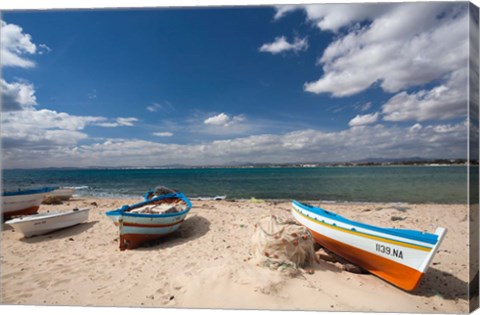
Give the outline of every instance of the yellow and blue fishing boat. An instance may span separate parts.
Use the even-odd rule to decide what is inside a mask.
[[[445,228],[438,227],[434,234],[413,230],[377,227],[350,220],[332,212],[293,200],[292,214],[298,222],[308,228],[316,242],[333,252],[353,263],[358,265],[375,275],[389,282],[402,289],[409,291],[414,290],[427,270],[446,232]]]

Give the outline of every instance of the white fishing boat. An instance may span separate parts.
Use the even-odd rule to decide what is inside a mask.
[[[351,262],[360,266],[377,276],[405,290],[410,291],[415,289],[431,263],[446,232],[445,228],[438,227],[433,235],[422,231],[379,227],[365,224],[345,218],[339,215],[321,208],[299,202],[294,200],[292,204],[292,213],[296,220],[310,230],[315,241],[326,248]]]
[[[80,209],[74,209],[70,211],[62,212],[54,212],[42,213],[20,217],[4,222],[11,226],[25,237],[31,237],[37,235],[43,235],[58,230],[77,225],[88,220],[89,208],[84,208]]]
[[[54,188],[48,187],[38,189],[22,190],[3,192],[2,197],[2,206],[1,210],[3,219],[6,220],[14,216],[33,214],[37,213],[38,210],[46,194],[51,192]]]

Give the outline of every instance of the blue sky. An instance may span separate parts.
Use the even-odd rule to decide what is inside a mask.
[[[390,157],[465,158],[467,153],[468,47],[469,26],[472,22],[466,3],[392,3],[374,4],[334,4],[222,8],[19,11],[5,11],[2,16],[2,160],[4,168],[63,166],[147,166],[173,164],[202,165],[241,162],[283,162],[348,161],[372,157]]]

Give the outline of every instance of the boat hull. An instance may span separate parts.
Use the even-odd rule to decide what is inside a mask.
[[[40,206],[46,194],[54,189],[48,188],[44,188],[42,189],[4,193],[2,196],[2,206],[1,211],[3,220],[7,220],[15,216],[28,215],[37,213]]]
[[[13,228],[27,238],[38,235],[42,235],[79,224],[88,220],[89,208],[83,208],[85,209],[74,210],[66,212],[62,212],[42,213],[6,221],[5,224],[11,225]]]
[[[107,212],[107,216],[112,220],[119,230],[119,246],[120,250],[133,249],[137,248],[143,243],[168,236],[178,230],[185,219],[191,207],[190,201],[182,194],[173,194],[160,196],[150,199],[132,206],[126,206],[123,208]],[[186,209],[178,213],[154,214],[130,213],[129,211],[148,205],[161,203],[165,202],[170,203],[180,201],[186,203]]]
[[[160,217],[155,218],[153,217],[143,217],[123,215],[115,216],[110,216],[114,223],[119,228],[120,240],[120,244],[119,246],[120,250],[133,249],[138,247],[143,243],[167,236],[177,231],[186,217],[187,213],[178,216]]]
[[[361,224],[350,221],[329,212],[323,215],[322,209],[311,211],[314,207],[309,208],[302,204],[294,201],[292,212],[295,219],[308,228],[316,242],[333,252],[358,265],[379,277],[406,291],[414,290],[427,270],[430,263],[438,247],[444,236],[446,229],[438,228],[435,234],[430,234],[423,236],[420,232],[403,230],[384,229]]]
[[[36,205],[28,207],[28,204],[26,208],[20,207],[22,209],[16,210],[11,210],[7,212],[2,211],[4,221],[7,220],[11,219],[12,217],[19,216],[30,215],[38,213],[38,208],[39,210],[40,205]],[[33,203],[36,204],[36,203],[37,202]]]
[[[321,235],[312,230],[310,230],[315,241],[324,247],[355,264],[358,265],[379,277],[405,290],[410,291],[416,288],[423,275],[424,274],[412,268],[357,248]]]

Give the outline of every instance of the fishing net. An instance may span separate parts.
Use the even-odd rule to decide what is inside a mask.
[[[177,190],[169,188],[165,186],[158,186],[154,188],[156,189],[150,190],[144,195],[144,199],[147,200],[149,200],[156,196],[159,196],[169,194],[173,194],[178,192]]]
[[[156,196],[168,194],[177,193],[177,190],[173,189],[163,186],[157,186],[154,191],[154,195],[158,195]]]
[[[43,199],[42,204],[49,205],[58,205],[63,204],[63,199],[61,197],[57,196],[48,196]]]
[[[295,272],[299,267],[304,267],[312,264],[315,258],[314,247],[314,242],[310,233],[306,228],[295,221],[291,219],[279,216],[272,215],[261,219],[255,226],[254,234],[252,238],[254,255],[257,260],[260,264],[275,270],[287,271],[291,271]]]

